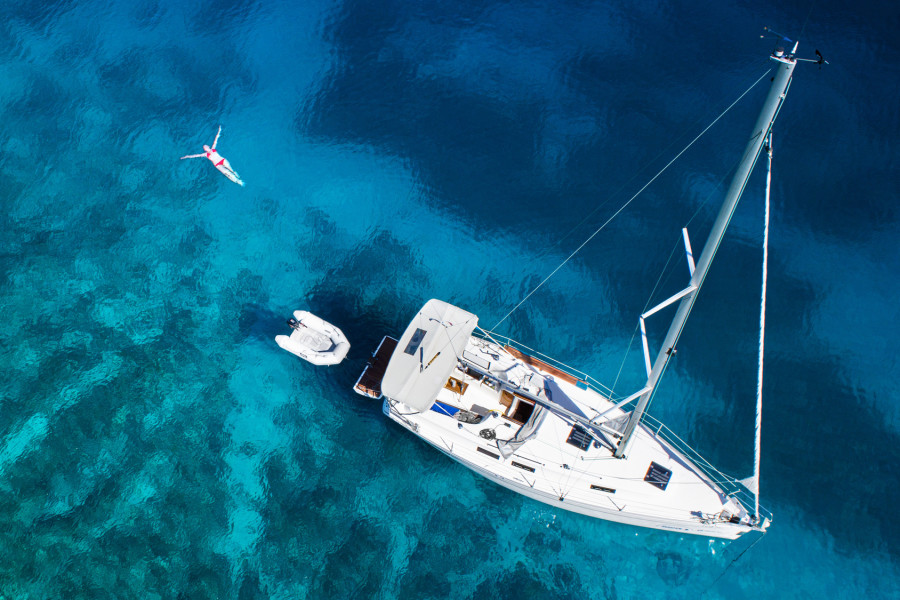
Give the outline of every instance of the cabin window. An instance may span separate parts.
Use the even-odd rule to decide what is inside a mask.
[[[574,425],[566,441],[567,443],[585,451],[591,446],[592,439],[586,430],[578,425]]]
[[[661,466],[654,462],[651,463],[644,480],[652,485],[662,490],[665,490],[672,474],[671,470]]]
[[[415,353],[418,349],[422,342],[426,334],[426,330],[422,329],[416,329],[409,342],[404,352],[409,355],[415,355]]]
[[[500,458],[498,454],[491,452],[481,447],[476,447],[476,450],[481,453],[491,457],[495,459],[499,459]]]
[[[516,467],[523,470],[533,473],[536,472],[534,468],[515,461],[512,461],[512,466]]]
[[[593,484],[592,483],[590,487],[593,491],[594,490],[600,491],[613,494],[617,491],[615,489],[597,485]]]

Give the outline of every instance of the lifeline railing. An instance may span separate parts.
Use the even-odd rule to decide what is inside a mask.
[[[663,440],[684,456],[689,462],[700,470],[728,496],[737,499],[751,515],[755,510],[755,499],[753,493],[739,480],[722,472],[718,469],[660,421],[645,412],[641,421],[649,433]],[[760,505],[759,510],[759,518],[772,521],[773,517],[771,512]]]
[[[755,509],[755,500],[751,491],[737,479],[722,472],[695,450],[660,421],[645,412],[641,420],[648,432],[664,441],[681,454],[724,492],[727,496],[735,498],[752,515]],[[476,328],[472,335],[503,345],[509,346],[529,356],[534,357],[563,372],[583,382],[583,387],[588,388],[614,403],[625,398],[612,393],[612,390],[589,375],[506,336]],[[759,511],[760,523],[764,518],[772,522],[773,514],[760,505]]]
[[[473,334],[480,338],[489,340],[499,344],[512,347],[529,356],[537,358],[555,368],[581,381],[585,385],[579,386],[590,388],[608,400],[615,402],[619,397],[609,388],[589,375],[506,336],[486,331],[477,327]]]

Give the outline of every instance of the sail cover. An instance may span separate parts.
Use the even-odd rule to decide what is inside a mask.
[[[542,423],[546,415],[546,409],[540,405],[536,405],[528,421],[520,427],[516,434],[510,440],[498,440],[497,446],[504,458],[508,458],[513,454],[527,441],[534,436]]]
[[[477,322],[477,316],[440,300],[433,299],[428,301],[412,321],[400,339],[391,357],[382,382],[382,391],[387,397],[420,411],[428,410],[455,367]]]

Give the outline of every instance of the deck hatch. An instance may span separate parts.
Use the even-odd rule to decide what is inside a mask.
[[[652,461],[643,480],[662,490],[665,490],[672,474],[672,471]]]
[[[470,363],[487,371],[490,369],[490,362],[483,358],[472,353],[467,350],[463,351],[463,359],[469,361]]]
[[[590,446],[592,439],[590,435],[581,427],[577,425],[574,425],[566,441],[567,443],[576,447],[582,450],[587,450]]]

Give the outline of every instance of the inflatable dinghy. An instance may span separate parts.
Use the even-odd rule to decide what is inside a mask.
[[[344,359],[351,346],[341,330],[318,317],[306,311],[296,310],[293,314],[293,318],[288,320],[288,324],[293,330],[290,336],[284,335],[275,336],[276,343],[285,350],[315,365],[336,365]]]

